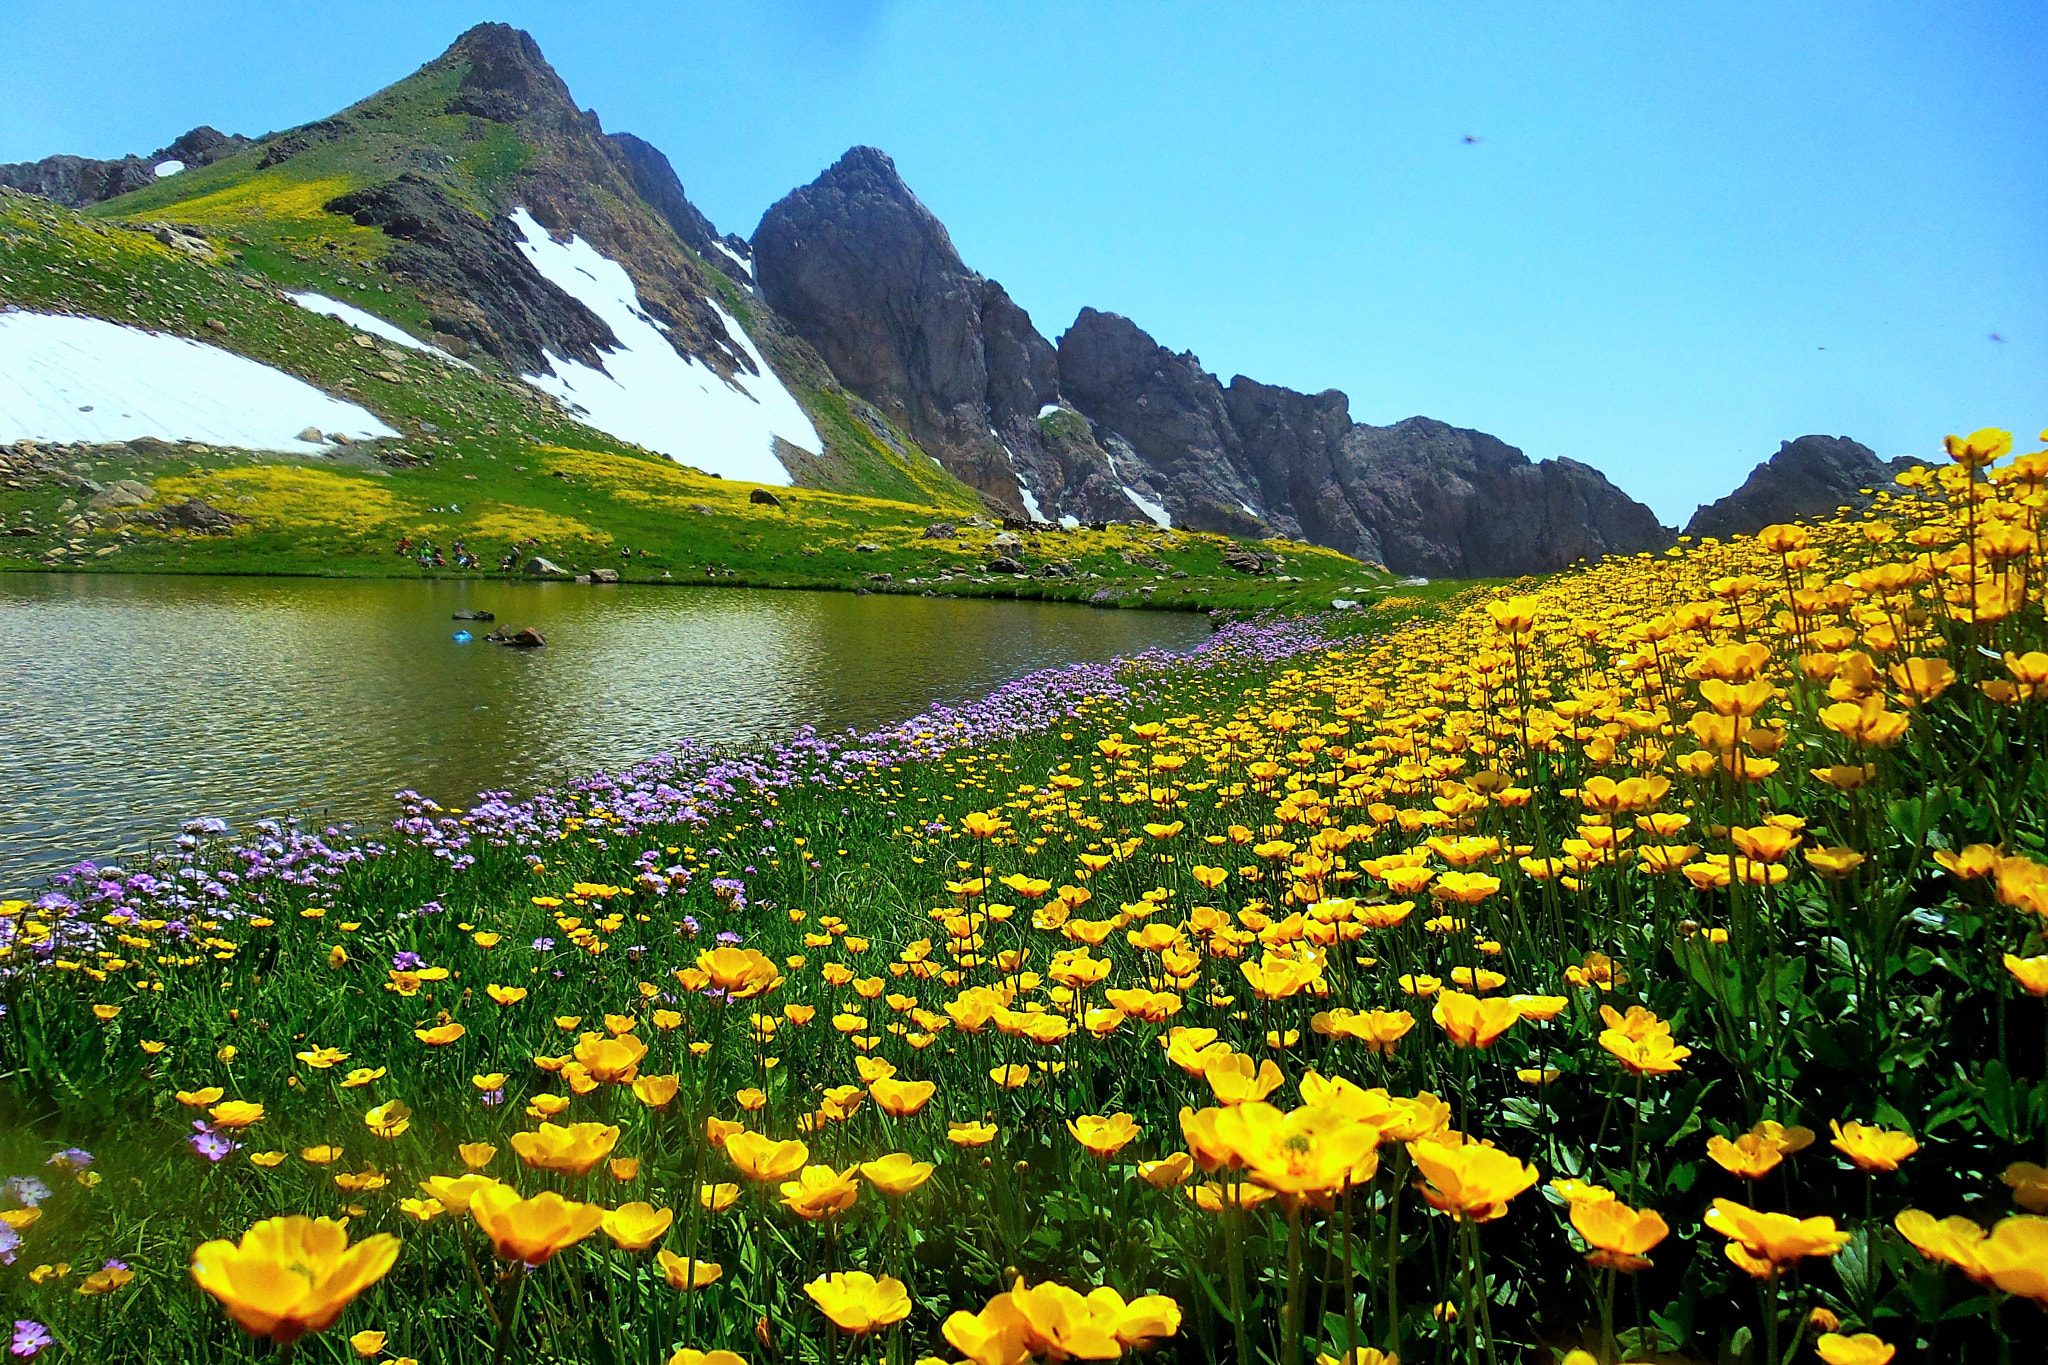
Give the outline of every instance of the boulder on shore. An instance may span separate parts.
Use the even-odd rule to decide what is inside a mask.
[[[524,575],[530,577],[570,577],[569,571],[556,564],[543,556],[536,555],[527,560],[521,570]]]

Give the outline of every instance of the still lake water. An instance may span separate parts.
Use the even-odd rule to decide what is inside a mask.
[[[869,729],[908,717],[931,703],[967,699],[1038,667],[1197,644],[1209,622],[1191,614],[832,593],[479,582],[462,583],[0,574],[0,890],[22,891],[69,862],[137,851],[202,814],[239,823],[273,813],[376,820],[392,815],[391,793],[408,787],[453,806],[488,788],[528,791],[601,768],[619,768],[685,738],[738,745],[774,740],[801,726]],[[501,625],[538,627],[549,647],[526,651],[451,640],[458,628],[483,636],[492,625],[451,621],[455,609],[490,609]]]

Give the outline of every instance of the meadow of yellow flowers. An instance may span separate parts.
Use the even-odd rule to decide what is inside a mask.
[[[370,836],[270,823],[241,843],[201,826],[150,861],[74,870],[38,899],[0,903],[0,1283],[14,1356],[96,1361],[338,1360],[647,1362],[1188,1360],[1706,1362],[2041,1360],[2048,1337],[2048,830],[2048,648],[2040,586],[2048,460],[1991,429],[1959,438],[1865,514],[1604,563],[1467,597],[1406,624],[1265,622],[1204,655],[1038,679],[985,706],[854,743],[803,736],[765,756],[681,755],[534,799],[446,811],[410,794],[396,828]]]

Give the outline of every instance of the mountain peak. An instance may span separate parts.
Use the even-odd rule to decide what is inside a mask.
[[[821,179],[857,176],[883,179],[907,188],[891,157],[880,149],[864,144],[851,147],[830,167]]]
[[[460,35],[441,60],[445,63],[467,63],[460,94],[450,109],[454,112],[469,113],[499,121],[512,121],[544,105],[574,106],[568,86],[549,63],[531,34],[503,23],[483,23],[475,26]]]
[[[1847,437],[1811,434],[1781,443],[1779,450],[1752,470],[1743,484],[1729,495],[1697,509],[1685,528],[1687,535],[1723,537],[1754,533],[1767,525],[1829,513],[1839,506],[1868,507],[1872,499],[1860,490],[1884,488],[1904,469],[1921,462],[1907,457],[1885,462],[1867,447]]]

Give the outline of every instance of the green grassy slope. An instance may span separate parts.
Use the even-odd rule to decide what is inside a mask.
[[[518,201],[521,174],[561,171],[584,146],[574,135],[541,146],[522,137],[521,126],[450,110],[469,66],[452,53],[333,116],[88,210],[94,220],[125,225],[164,221],[199,227],[234,243],[242,270],[271,283],[348,300],[425,338],[432,334],[432,303],[412,281],[385,273],[381,263],[394,244],[384,233],[323,209],[336,198],[410,174],[429,179],[459,204],[485,218],[504,214]],[[978,496],[942,470],[870,408],[871,425],[854,417],[848,405],[866,406],[841,388],[820,360],[734,282],[679,241],[645,204],[594,181],[582,190],[603,201],[605,214],[680,261],[690,287],[710,293],[745,326],[813,420],[827,447],[821,456],[792,455],[792,474],[807,486],[956,510],[980,506]],[[489,368],[489,357],[469,357]]]

